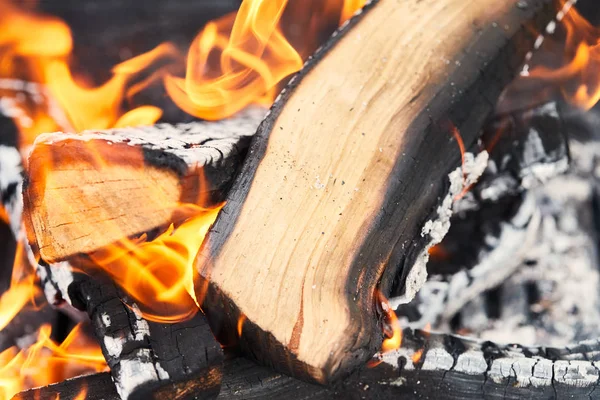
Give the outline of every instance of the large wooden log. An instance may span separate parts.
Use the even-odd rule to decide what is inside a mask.
[[[40,135],[28,160],[30,173],[24,193],[25,212],[24,221],[35,238],[30,240],[34,251],[47,263],[57,262],[79,253],[87,253],[124,238],[154,231],[176,221],[174,215],[182,203],[213,205],[222,200],[222,191],[227,189],[248,145],[249,140],[265,112],[259,109],[252,109],[234,118],[216,123],[196,122],[176,125],[160,124],[150,127],[128,128],[97,132],[85,132],[79,135],[61,133]]]
[[[257,132],[247,160],[197,259],[198,272],[211,283],[204,305],[214,330],[232,334],[239,318],[245,318],[241,346],[256,359],[294,376],[322,383],[332,382],[362,364],[381,344],[382,332],[375,294],[377,289],[388,295],[394,278],[399,275],[405,298],[410,299],[424,281],[428,247],[446,234],[453,193],[439,201],[448,190],[447,175],[459,163],[460,155],[451,131],[459,131],[468,149],[476,140],[504,85],[514,76],[534,40],[524,23],[543,27],[555,13],[550,1],[489,1],[470,3],[455,0],[402,2],[384,0],[371,2],[323,46],[284,90]],[[451,189],[462,183],[459,170]]]

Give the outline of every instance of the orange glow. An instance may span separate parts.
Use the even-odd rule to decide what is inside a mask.
[[[20,79],[44,84],[49,93],[67,119],[60,119],[38,104],[37,108],[26,110],[34,117],[32,124],[25,124],[15,119],[20,129],[24,143],[32,143],[38,134],[57,130],[80,131],[87,129],[102,129],[127,125],[153,124],[162,114],[161,109],[142,107],[127,111],[123,107],[124,101],[137,90],[133,83],[139,85],[139,76],[157,69],[144,83],[159,79],[166,69],[169,63],[183,62],[183,57],[173,45],[165,43],[146,53],[128,60],[114,67],[112,79],[97,87],[85,83],[86,77],[73,75],[69,62],[73,44],[69,27],[64,22],[52,17],[37,15],[23,11],[6,0],[0,0],[0,78]]]
[[[428,337],[431,330],[431,323],[427,323],[424,327],[423,330],[423,332],[427,334]]]
[[[77,325],[60,345],[50,339],[51,329],[49,325],[43,325],[38,332],[37,341],[27,349],[18,350],[15,346],[0,353],[0,400],[9,399],[19,391],[38,386],[42,386],[61,381],[69,377],[87,373],[104,371],[107,367],[100,349],[96,343],[81,332],[80,325]]]
[[[351,17],[358,10],[362,8],[366,4],[366,0],[344,0],[342,11],[340,17],[340,24],[341,24]]]
[[[377,297],[385,314],[384,328],[385,338],[382,344],[381,352],[384,353],[396,350],[402,345],[402,330],[395,312],[392,308],[386,297],[381,292],[377,291]]]
[[[140,304],[145,319],[161,322],[178,322],[192,317],[196,314],[203,299],[196,299],[194,288],[194,260],[208,230],[214,221],[222,205],[218,205],[210,209],[204,209],[198,206],[186,205],[194,215],[176,228],[172,225],[168,230],[152,241],[143,241],[123,240],[89,255],[95,264],[103,269]]]
[[[423,354],[424,349],[420,349],[416,351],[411,358],[413,363],[414,364],[418,363],[420,360]]]
[[[188,113],[209,120],[218,120],[232,115],[251,104],[271,105],[277,93],[277,85],[285,78],[300,69],[303,64],[302,56],[307,53],[306,49],[293,47],[283,33],[280,26],[280,21],[288,4],[288,0],[245,0],[236,14],[231,14],[206,25],[204,29],[192,44],[188,52],[187,69],[185,79],[168,74],[165,79],[165,86],[170,96],[179,107]],[[340,23],[344,21],[365,4],[366,0],[343,0],[337,13],[340,17]],[[322,10],[321,19],[329,15],[333,5],[339,6],[339,2],[330,1]],[[218,56],[219,62],[216,67],[206,68],[210,56]],[[304,42],[309,43],[316,32],[311,33]]]
[[[433,246],[428,249],[428,253],[431,258],[435,260],[445,260],[449,258],[450,256],[449,252],[440,244],[438,244]]]
[[[108,81],[98,83],[85,73],[76,73],[73,64],[73,41],[69,27],[59,19],[34,13],[19,7],[19,2],[0,0],[0,79],[37,83],[40,92],[20,106],[25,118],[13,118],[19,129],[22,155],[38,135],[45,132],[94,130],[154,123],[161,118],[163,110],[152,104],[133,107],[131,99],[151,84],[162,83],[174,102],[183,110],[195,116],[212,120],[225,118],[251,104],[271,105],[283,79],[301,68],[306,57],[318,46],[325,27],[343,22],[365,4],[366,0],[341,0],[315,1],[312,8],[289,5],[287,0],[244,0],[239,10],[207,24],[191,45],[186,58],[171,43],[164,43],[146,53],[131,58],[113,67]],[[123,240],[89,255],[95,267],[103,268],[136,301],[146,319],[163,322],[177,322],[193,316],[204,299],[196,297],[207,281],[196,281],[194,259],[223,204],[213,204],[202,198],[194,204],[179,204],[180,210],[189,217],[179,225],[174,225],[150,242],[145,235],[137,239]],[[50,326],[43,326],[39,331],[36,343],[26,349],[10,348],[0,354],[0,400],[11,397],[16,392],[34,386],[45,385],[84,373],[104,370],[105,364],[99,349],[77,327],[61,345],[50,340]],[[39,294],[32,269],[19,265],[15,270],[11,287],[0,299],[0,329],[6,326],[21,309],[32,305]],[[311,22],[306,25],[298,22],[295,32],[302,40],[294,45],[282,28],[282,19],[287,11],[293,20]],[[2,89],[0,97],[7,98],[21,94],[18,89]],[[238,321],[238,332],[241,336],[245,315]],[[98,152],[97,167],[102,168],[105,164]],[[0,218],[8,222],[6,211],[0,208]],[[76,398],[86,398],[87,387]],[[184,70],[185,76],[177,76],[176,72]],[[20,247],[17,259],[24,258]]]
[[[246,315],[242,314],[241,314],[238,320],[237,325],[237,329],[238,337],[241,337],[242,335],[243,326],[247,318]]]
[[[561,6],[566,12],[561,22],[566,34],[566,39],[563,59],[559,68],[552,68],[545,66],[538,66],[528,73],[526,78],[539,79],[556,83],[565,98],[573,104],[586,110],[592,108],[600,99],[600,75],[598,71],[600,67],[600,29],[591,24],[572,7],[565,9],[566,0],[561,0]]]
[[[74,399],[75,400],[85,400],[87,396],[88,391],[87,386],[84,386],[78,394]]]

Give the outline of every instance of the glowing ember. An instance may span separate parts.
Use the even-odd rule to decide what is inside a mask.
[[[247,318],[246,315],[242,314],[241,314],[238,320],[237,327],[238,338],[239,337],[241,337],[243,328],[243,326]]]
[[[377,293],[377,297],[385,314],[384,327],[385,338],[382,344],[381,352],[384,353],[396,350],[402,345],[402,329],[395,312],[386,297],[379,291]]]
[[[416,351],[411,358],[413,363],[414,364],[418,363],[420,360],[423,354],[424,349],[420,349]]]

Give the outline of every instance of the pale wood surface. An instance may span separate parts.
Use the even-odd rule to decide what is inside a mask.
[[[130,128],[77,134],[59,133],[43,135],[38,138],[29,159],[31,171],[24,195],[27,210],[25,222],[30,224],[31,241],[43,260],[49,263],[60,261],[79,253],[87,253],[124,238],[148,232],[173,222],[173,213],[183,204],[214,203],[211,193],[227,188],[248,144],[248,137],[252,135],[264,114],[263,110],[253,109],[237,117],[217,123],[199,122],[175,125],[162,124],[151,127]]]
[[[211,233],[197,264],[200,273],[212,281],[216,299],[225,298],[235,306],[220,306],[221,301],[209,299],[211,306],[228,315],[214,318],[235,321],[242,313],[247,319],[243,336],[250,354],[289,373],[326,383],[365,360],[380,344],[381,335],[373,305],[375,288],[386,270],[395,271],[415,242],[402,236],[416,237],[447,181],[446,173],[459,158],[458,146],[451,141],[451,133],[432,126],[454,117],[468,145],[473,142],[490,107],[486,95],[472,89],[482,80],[484,66],[494,61],[502,76],[490,78],[488,97],[493,99],[517,67],[495,57],[543,2],[530,3],[524,12],[517,9],[515,1],[494,0],[471,2],[459,0],[380,0],[324,55],[320,53],[301,75],[302,80],[291,95],[278,102],[256,137],[251,161],[247,163]],[[487,105],[470,109],[472,102]],[[454,107],[466,98],[463,107]]]

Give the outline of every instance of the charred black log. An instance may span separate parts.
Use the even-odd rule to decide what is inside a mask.
[[[69,287],[69,296],[73,304],[89,314],[94,332],[109,366],[117,390],[122,399],[170,398],[175,399],[207,399],[216,397],[220,391],[223,356],[221,347],[214,337],[203,314],[199,312],[189,320],[176,323],[162,323],[145,319],[136,303],[119,289],[111,280],[97,271],[92,275],[77,275],[74,281]]]
[[[402,347],[398,350],[385,354],[376,366],[362,369],[336,386],[330,388],[309,384],[260,366],[244,358],[234,358],[225,362],[223,385],[219,399],[317,399],[362,399],[366,398],[387,399],[502,399],[525,398],[536,399],[561,398],[598,398],[599,370],[596,366],[596,361],[600,356],[600,345],[598,341],[591,341],[567,348],[529,348],[517,345],[499,345],[489,342],[479,342],[457,336],[436,334],[419,331],[405,330]],[[78,378],[55,385],[21,393],[17,399],[49,398],[54,393],[60,393],[63,400],[71,400],[79,393],[82,387],[98,385],[95,390],[106,399],[118,399],[107,373]]]

